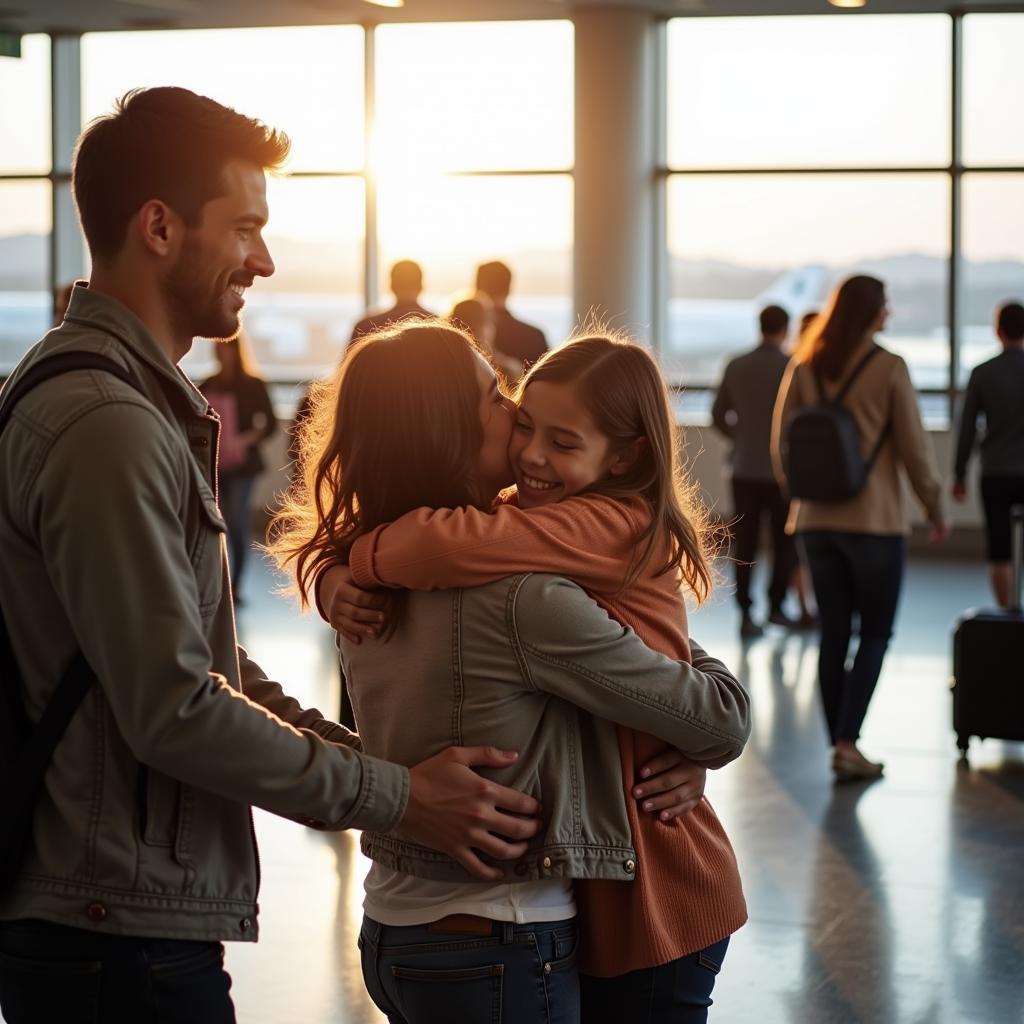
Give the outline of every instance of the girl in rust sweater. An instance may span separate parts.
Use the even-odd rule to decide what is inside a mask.
[[[518,415],[509,452],[518,488],[489,513],[473,508],[417,510],[358,539],[348,554],[353,581],[365,588],[435,589],[475,586],[524,570],[558,573],[576,580],[612,615],[657,651],[681,660],[690,658],[684,588],[703,601],[712,586],[705,515],[683,475],[667,391],[654,361],[644,350],[620,337],[600,335],[579,338],[543,357],[522,381],[517,394]],[[705,798],[687,815],[641,813],[632,798],[627,799],[638,858],[634,883],[587,880],[575,883],[580,916],[583,1021],[596,1022],[631,1020],[705,1022],[711,993],[731,935],[747,920],[736,858],[720,821]],[[641,769],[662,751],[660,740],[619,727],[623,785],[628,797],[642,795]],[[321,582],[321,595],[332,593],[331,570]],[[326,617],[337,625],[336,609],[326,608]]]

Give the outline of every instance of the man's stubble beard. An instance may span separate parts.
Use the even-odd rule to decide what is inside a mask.
[[[163,289],[169,315],[174,330],[183,336],[204,338],[216,341],[228,341],[237,337],[241,329],[241,321],[239,315],[225,311],[223,304],[223,292],[210,296],[210,283],[202,269],[200,244],[194,239],[186,238],[177,262],[167,275]]]

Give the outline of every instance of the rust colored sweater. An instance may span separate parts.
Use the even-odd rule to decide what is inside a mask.
[[[358,585],[425,590],[479,585],[521,571],[551,572],[574,579],[616,620],[631,628],[652,649],[682,661],[690,657],[684,598],[676,574],[654,575],[663,558],[656,556],[637,582],[622,590],[636,538],[650,519],[646,503],[588,494],[527,511],[506,503],[489,512],[472,509],[417,510],[357,540],[350,553],[350,568]],[[667,963],[729,936],[746,921],[746,908],[735,856],[722,826],[706,797],[691,813],[666,824],[649,812],[641,812],[632,793],[641,766],[665,747],[658,739],[618,727],[624,786],[637,859],[635,882],[580,880],[576,884],[581,930],[580,969],[586,973],[607,977]]]

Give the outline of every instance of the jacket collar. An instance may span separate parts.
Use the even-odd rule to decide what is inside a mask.
[[[129,348],[133,355],[147,365],[184,396],[194,411],[201,415],[209,414],[209,403],[178,365],[174,363],[160,346],[146,325],[125,305],[108,295],[90,289],[86,281],[76,281],[63,321],[80,326],[87,326],[113,336]]]

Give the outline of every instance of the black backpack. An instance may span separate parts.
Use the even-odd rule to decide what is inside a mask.
[[[72,658],[39,721],[33,724],[26,713],[20,696],[21,677],[3,615],[0,610],[0,772],[4,781],[0,791],[0,893],[9,889],[17,877],[30,842],[35,807],[50,760],[71,719],[96,679],[81,650]],[[13,386],[0,390],[0,435],[8,424],[15,404],[31,389],[52,377],[76,370],[91,369],[111,373],[144,394],[143,387],[133,373],[107,357],[85,352],[67,352],[46,358],[35,365]]]
[[[876,345],[862,358],[834,399],[827,399],[820,372],[814,363],[810,364],[817,392],[818,403],[797,409],[785,425],[782,446],[782,459],[789,495],[794,498],[830,503],[844,502],[855,497],[862,491],[889,432],[888,423],[866,461],[861,454],[858,427],[852,415],[842,404],[851,387],[867,365],[882,349]]]

